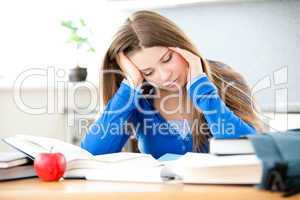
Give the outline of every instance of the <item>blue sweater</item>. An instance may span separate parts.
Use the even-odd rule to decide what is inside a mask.
[[[145,98],[139,89],[131,87],[124,79],[114,95],[108,102],[100,116],[91,126],[89,130],[81,141],[80,146],[95,155],[118,152],[120,151],[130,136],[130,132],[126,125],[131,124],[135,127],[135,132],[140,152],[151,154],[155,159],[167,153],[182,154],[192,151],[192,135],[188,134],[186,137],[182,137],[179,131],[168,126],[169,123],[165,120],[153,106],[153,101]],[[202,111],[206,120],[211,133],[215,138],[235,138],[249,134],[257,133],[255,128],[241,119],[228,108],[219,96],[215,87],[205,74],[196,77],[186,84],[187,92],[194,105]],[[202,152],[208,152],[208,141],[201,149]]]

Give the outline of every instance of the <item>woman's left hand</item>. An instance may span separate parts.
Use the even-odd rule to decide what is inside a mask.
[[[170,47],[168,48],[179,54],[186,60],[189,65],[189,71],[187,77],[187,81],[189,81],[198,76],[204,73],[203,70],[201,60],[198,56],[192,53],[191,52],[184,49],[182,49],[178,47]]]

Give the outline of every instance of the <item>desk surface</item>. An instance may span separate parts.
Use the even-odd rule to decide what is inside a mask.
[[[206,200],[211,199],[218,199],[223,200],[230,199],[257,200],[264,199],[282,199],[281,194],[260,190],[254,187],[249,186],[209,185],[184,185],[180,183],[153,184],[147,183],[139,184],[141,183],[110,182],[75,180],[62,180],[58,182],[43,182],[36,178],[4,182],[0,182],[0,199],[28,199],[32,200],[37,199],[95,199],[137,199],[170,199],[174,200],[179,199],[197,199],[202,198]],[[287,199],[300,199],[300,194]]]

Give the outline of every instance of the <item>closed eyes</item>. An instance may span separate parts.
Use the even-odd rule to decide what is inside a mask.
[[[169,54],[166,60],[163,60],[160,62],[164,63],[168,63],[172,58],[172,53],[169,53]],[[153,72],[153,70],[147,73],[144,73],[145,76],[150,76]]]
[[[172,53],[169,54],[167,59],[162,61],[162,63],[166,63],[170,61],[172,57]]]
[[[145,76],[149,76],[154,72],[152,71],[151,71],[147,73],[144,73]]]

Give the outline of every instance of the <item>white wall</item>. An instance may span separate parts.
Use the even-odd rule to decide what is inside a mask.
[[[167,8],[161,8],[156,10],[177,23],[196,44],[204,56],[211,59],[222,61],[232,66],[246,77],[250,84],[253,85],[265,76],[271,76],[272,83],[273,71],[284,66],[288,66],[288,88],[289,110],[295,112],[300,110],[300,98],[298,85],[298,78],[300,74],[300,1],[277,1],[271,0],[267,1],[232,2],[228,4],[226,1],[219,3],[200,3],[183,7]],[[273,110],[275,105],[273,105],[274,95],[274,87],[257,95],[264,110]]]
[[[66,110],[68,108],[67,103],[63,104],[62,101],[68,101],[67,96],[67,91],[62,92],[62,90],[56,91],[55,95],[51,91],[47,94],[46,88],[25,88],[22,92],[22,96],[23,104],[16,104],[13,91],[7,88],[2,88],[0,91],[0,109],[1,113],[0,118],[0,139],[18,134],[27,134],[41,136],[51,137],[67,141],[71,139],[67,129],[74,127],[73,112],[69,114],[69,119]],[[56,97],[65,95],[63,100],[58,104],[56,103],[54,112],[48,110],[43,114],[38,114],[38,115],[27,113],[30,110],[25,110],[19,106],[32,107],[34,111],[37,108],[43,107],[47,108],[48,102],[50,103],[47,99],[47,95]],[[69,90],[74,98],[75,101],[71,100],[71,106],[74,101],[78,108],[90,106],[91,94],[89,91],[80,89],[75,92]],[[9,150],[8,146],[1,141],[0,144],[0,151]],[[97,102],[97,97],[93,97]],[[69,123],[70,127],[66,127]],[[71,110],[74,107],[70,106]],[[84,119],[87,116],[83,115]]]
[[[37,115],[27,114],[20,110],[18,108],[15,104],[13,97],[13,94],[11,90],[2,90],[0,93],[1,96],[0,101],[1,120],[0,125],[0,134],[1,138],[12,136],[16,134],[26,134],[39,135],[50,136],[58,138],[63,138],[64,130],[64,115],[58,114],[47,114]],[[24,98],[26,102],[30,105],[35,106],[41,106],[45,105],[47,97],[45,91],[36,90],[36,91],[25,92]],[[6,145],[0,142],[0,150],[6,149]]]

